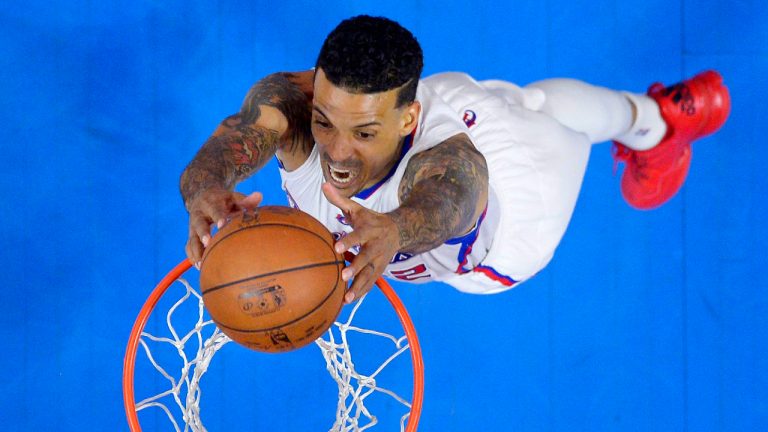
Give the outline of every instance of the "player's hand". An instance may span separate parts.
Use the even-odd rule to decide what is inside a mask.
[[[233,192],[223,189],[208,189],[195,197],[189,204],[189,234],[186,249],[187,258],[198,268],[205,248],[210,241],[214,224],[220,229],[224,226],[230,215],[243,210],[251,210],[257,207],[263,198],[261,193],[255,192],[247,196],[238,192]]]
[[[345,303],[350,303],[366,294],[372,287],[376,280],[380,277],[399,248],[399,231],[394,221],[387,215],[375,212],[364,207],[351,199],[343,197],[334,186],[326,182],[322,187],[323,192],[330,203],[339,208],[349,224],[353,227],[353,231],[335,243],[335,250],[339,253],[344,253],[356,245],[360,245],[360,252],[342,272],[342,278],[346,281],[354,279],[345,296]]]

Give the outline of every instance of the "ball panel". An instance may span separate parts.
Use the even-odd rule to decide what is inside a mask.
[[[210,246],[202,264],[200,282],[203,293],[217,286],[282,271],[286,269],[315,264],[334,262],[339,260],[338,256],[322,237],[303,228],[286,225],[271,224],[267,225],[248,226],[232,233]]]
[[[333,245],[334,241],[333,237],[323,224],[309,214],[300,211],[289,207],[277,206],[263,206],[254,214],[249,213],[243,218],[243,222],[253,225],[274,223],[287,224],[306,229],[316,233],[323,233],[329,244]]]
[[[246,331],[264,330],[288,324],[316,311],[323,304],[339,291],[343,292],[343,281],[340,277],[341,266],[338,262],[319,266],[290,270],[283,273],[228,285],[221,288],[208,290],[203,296],[206,308],[218,323],[229,328]]]
[[[221,239],[234,232],[247,227],[270,224],[275,224],[290,225],[316,233],[325,240],[332,246],[335,241],[332,235],[322,223],[310,215],[301,211],[289,207],[277,206],[264,206],[259,208],[254,212],[242,213],[232,218],[230,222],[220,229],[212,239],[212,243],[206,249],[203,259],[205,259],[205,254]]]
[[[233,340],[247,347],[258,351],[271,352],[284,352],[303,347],[311,343],[318,338],[332,325],[342,306],[344,289],[334,291],[332,295],[312,313],[289,324],[265,330],[244,332],[229,328],[221,324],[217,323],[222,331]]]
[[[287,207],[265,206],[252,213],[243,213],[236,216],[214,236],[204,253],[200,275],[200,285],[206,309],[222,331],[236,342],[256,350],[268,352],[281,352],[296,349],[314,341],[333,324],[342,307],[346,284],[341,278],[344,261],[342,256],[333,250],[334,240],[332,235],[320,222],[303,212]]]

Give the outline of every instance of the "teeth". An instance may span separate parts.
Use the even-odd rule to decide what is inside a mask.
[[[329,164],[329,170],[330,174],[334,181],[341,183],[347,183],[352,180],[351,171],[347,170],[342,170],[333,168]]]

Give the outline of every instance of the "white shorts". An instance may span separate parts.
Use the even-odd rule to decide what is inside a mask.
[[[505,81],[489,81],[477,82],[464,73],[445,73],[428,77],[424,81],[434,88],[452,108],[463,114],[476,147],[485,156],[489,169],[490,187],[498,198],[500,211],[497,231],[487,255],[481,265],[519,283],[529,279],[548,264],[570,221],[581,186],[592,144],[586,134],[572,130],[540,111],[546,100],[544,92],[537,88],[521,88]],[[511,288],[489,277],[487,272],[473,271],[445,281],[461,291],[472,293],[495,293]]]

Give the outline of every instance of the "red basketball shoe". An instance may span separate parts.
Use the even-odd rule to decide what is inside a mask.
[[[730,98],[727,88],[723,85],[721,75],[714,71],[705,71],[689,79],[666,88],[660,83],[651,84],[647,94],[658,103],[662,117],[667,125],[667,132],[659,144],[649,150],[641,151],[632,150],[618,142],[614,142],[613,152],[615,161],[624,161],[626,165],[621,182],[621,191],[626,201],[632,206],[639,209],[650,209],[660,206],[676,194],[684,182],[690,165],[691,155],[691,143],[697,139],[713,133],[725,123],[730,111]]]

